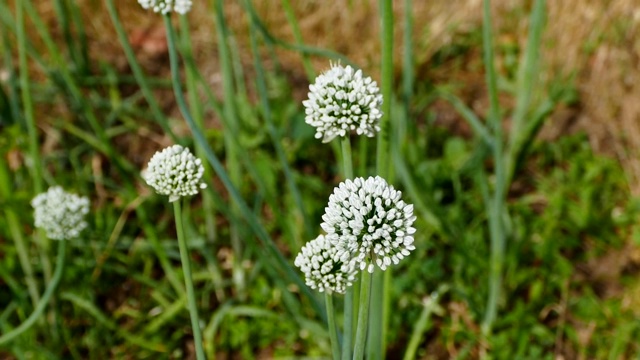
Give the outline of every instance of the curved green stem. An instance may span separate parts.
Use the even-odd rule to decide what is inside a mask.
[[[206,359],[203,348],[203,344],[201,332],[199,324],[199,320],[192,277],[191,268],[187,244],[182,221],[182,213],[180,203],[180,199],[173,202],[179,249],[184,276],[187,296],[187,300],[191,321],[197,359],[200,360]]]
[[[51,299],[54,292],[57,288],[63,273],[65,259],[66,245],[66,240],[60,240],[58,246],[58,251],[56,267],[50,283],[46,289],[45,292],[32,313],[23,323],[16,328],[0,337],[0,346],[6,344],[30,328],[40,317]]]

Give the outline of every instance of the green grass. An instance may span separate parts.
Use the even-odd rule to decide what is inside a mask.
[[[315,140],[292,85],[273,50],[278,47],[297,51],[305,64],[295,71],[312,76],[311,57],[339,60],[339,53],[306,45],[290,8],[286,16],[297,38],[294,45],[273,37],[248,1],[243,2],[249,20],[250,54],[244,54],[215,6],[223,1],[202,5],[211,17],[211,33],[226,31],[226,45],[221,49],[226,96],[218,99],[198,67],[184,18],[167,28],[172,44],[172,79],[153,79],[140,67],[126,40],[130,25],[120,23],[117,1],[107,0],[108,14],[134,77],[86,51],[87,39],[78,7],[72,0],[55,2],[60,31],[45,26],[31,1],[25,0],[22,15],[3,1],[0,5],[1,52],[8,79],[0,84],[0,206],[0,334],[8,334],[28,319],[50,282],[57,255],[35,230],[29,200],[54,183],[91,198],[89,227],[81,238],[67,242],[65,270],[49,305],[28,330],[0,347],[2,359],[195,358],[176,231],[170,204],[145,186],[139,175],[149,157],[162,146],[153,140],[159,138],[191,147],[207,164],[207,192],[184,203],[184,224],[205,351],[209,358],[329,358],[332,353],[323,296],[308,289],[292,261],[302,245],[320,232],[319,224],[331,190],[344,177],[338,151]],[[389,319],[379,318],[376,345],[386,349],[387,358],[553,359],[557,353],[569,358],[634,358],[639,356],[640,316],[637,310],[638,266],[627,254],[625,267],[607,272],[607,257],[640,240],[638,200],[630,197],[624,169],[612,159],[593,153],[584,134],[567,135],[554,142],[536,141],[537,132],[557,105],[572,106],[579,102],[571,82],[561,79],[549,84],[537,84],[534,75],[544,20],[543,1],[535,1],[529,18],[534,25],[527,47],[509,54],[486,52],[486,63],[499,62],[501,56],[516,56],[512,70],[488,72],[493,106],[487,121],[470,109],[458,82],[431,84],[412,70],[384,92],[390,124],[382,145],[387,159],[376,165],[376,141],[351,138],[353,169],[358,177],[384,172],[418,214],[415,252],[393,269],[385,288]],[[435,102],[446,102],[458,120],[468,122],[474,134],[468,138],[432,124],[441,110]],[[450,47],[468,49],[446,55],[441,63],[458,64],[468,58],[468,51],[483,49],[481,28]],[[177,103],[162,104],[153,96],[173,84]],[[413,70],[416,55],[407,50],[402,56],[403,67]],[[411,15],[394,19],[396,27],[411,29]],[[333,296],[333,306],[340,316],[346,304],[343,296]],[[498,125],[509,116],[517,124],[504,134]],[[250,68],[232,68],[242,58],[252,59]],[[497,103],[497,95],[514,99],[512,107]],[[491,48],[491,28],[485,28],[485,50]],[[210,118],[219,119],[222,126],[211,126]],[[343,329],[344,318],[336,316],[338,328]],[[180,107],[180,115],[162,109]],[[161,25],[163,16],[149,13]],[[385,67],[384,80],[393,77]],[[504,236],[503,249],[496,237]],[[496,257],[502,266],[491,266]]]

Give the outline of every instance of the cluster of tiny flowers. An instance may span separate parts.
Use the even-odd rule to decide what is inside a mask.
[[[204,170],[201,160],[195,157],[188,149],[178,145],[174,145],[155,153],[148,163],[147,168],[142,174],[143,179],[161,195],[168,195],[170,203],[177,200],[183,196],[195,195],[202,189],[207,187],[201,180]]]
[[[358,178],[340,183],[329,199],[329,203],[322,218],[323,222],[320,226],[327,232],[326,239],[337,248],[336,257],[340,261],[349,262],[357,268],[373,272],[374,264],[383,270],[392,263],[396,264],[415,249],[413,235],[416,230],[412,226],[416,218],[413,214],[413,205],[407,204],[401,200],[401,192],[396,190],[381,177],[370,177],[366,179]]]
[[[380,108],[382,100],[377,84],[369,77],[363,77],[361,70],[355,70],[350,66],[344,67],[332,64],[331,69],[317,77],[315,83],[311,85],[307,100],[303,101],[306,115],[305,122],[316,128],[315,138],[322,138],[323,142],[328,142],[337,136],[343,137],[354,131],[359,135],[365,135],[372,138],[380,129],[379,121],[382,116]]]
[[[139,4],[145,9],[152,9],[154,12],[159,13],[166,14],[172,11],[182,14],[186,14],[190,9],[192,4],[192,0],[138,0]]]
[[[60,240],[71,239],[78,237],[81,231],[88,226],[84,219],[85,215],[89,212],[89,202],[88,198],[65,192],[61,187],[57,186],[49,188],[47,192],[37,195],[31,202],[34,212],[35,226],[44,230],[50,239]]]
[[[296,258],[294,263],[305,274],[306,284],[313,289],[317,289],[321,292],[326,291],[331,292],[344,293],[347,287],[352,285],[357,271],[352,264],[346,263],[339,260],[336,255],[337,249],[329,242],[325,236],[321,235],[305,244]]]

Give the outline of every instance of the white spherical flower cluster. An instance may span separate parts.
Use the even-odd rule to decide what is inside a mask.
[[[396,190],[380,176],[366,178],[358,178],[340,183],[329,199],[329,203],[322,218],[324,222],[320,225],[327,233],[326,237],[337,249],[336,255],[339,260],[352,263],[356,267],[373,273],[374,264],[383,270],[392,263],[396,264],[415,249],[413,235],[416,230],[412,226],[416,218],[413,214],[413,205],[407,204],[401,200],[401,192]]]
[[[89,202],[88,198],[65,192],[61,187],[56,186],[48,189],[48,191],[37,195],[31,202],[34,212],[35,227],[43,229],[50,239],[60,240],[71,239],[78,237],[81,231],[87,227],[87,224],[84,220],[85,215],[89,212]]]
[[[306,115],[305,122],[316,128],[315,138],[321,138],[324,143],[328,142],[337,136],[343,137],[354,131],[359,135],[365,135],[372,138],[380,129],[379,121],[382,116],[380,108],[382,103],[382,96],[376,83],[369,77],[363,77],[361,70],[354,70],[351,66],[343,67],[339,65],[332,64],[331,69],[317,77],[315,83],[311,85],[307,100],[303,101]]]
[[[182,14],[186,14],[190,9],[192,4],[192,0],[138,0],[139,4],[145,9],[152,9],[154,12],[159,13],[166,14],[172,11]]]
[[[143,179],[161,195],[168,195],[170,203],[177,200],[183,196],[195,195],[202,189],[207,187],[201,180],[204,170],[201,160],[197,158],[186,148],[179,145],[174,145],[155,153],[148,163],[147,168],[142,174]]]
[[[323,235],[319,235],[317,238],[305,244],[296,258],[294,263],[305,274],[306,284],[313,289],[317,289],[321,292],[326,291],[341,293],[345,292],[347,287],[353,285],[357,271],[352,264],[341,262],[336,256],[337,248],[333,246]]]

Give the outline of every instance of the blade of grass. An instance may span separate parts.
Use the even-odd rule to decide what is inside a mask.
[[[135,54],[128,39],[127,34],[123,26],[114,4],[114,0],[105,0],[108,12],[117,34],[119,41],[135,79],[139,86],[144,96],[155,119],[164,131],[174,142],[178,142],[178,140],[168,123],[167,119],[160,108],[158,103],[154,96],[149,84],[149,82],[136,58]]]
[[[493,146],[494,140],[489,131],[472,110],[468,107],[455,95],[443,89],[439,89],[437,92],[438,95],[449,102],[458,112],[469,125],[476,135],[484,141],[488,146]]]
[[[265,122],[278,158],[282,166],[286,180],[297,207],[304,226],[307,239],[313,239],[313,231],[304,207],[301,194],[297,185],[285,153],[282,147],[280,136],[273,122],[269,101],[265,76],[265,72],[259,54],[255,24],[250,20],[250,37],[252,50],[254,57],[254,67],[256,71],[256,83],[262,107]],[[247,0],[244,5],[247,6]]]
[[[290,0],[282,0],[282,4],[288,21],[293,33],[295,41],[296,46],[304,45],[304,43],[299,25],[292,6]],[[316,76],[310,61],[307,53],[301,52],[303,66],[308,79],[314,79]]]
[[[235,103],[235,92],[233,76],[233,70],[227,40],[229,32],[225,22],[223,6],[223,0],[213,0],[215,23],[218,44],[219,60],[221,65],[223,92],[224,104],[223,115],[226,119],[225,126],[226,124],[224,140],[226,152],[226,164],[231,183],[237,186],[241,186],[242,178],[241,170],[238,159],[238,151],[236,142],[232,139],[240,134],[240,120],[237,114]],[[240,230],[236,224],[230,224],[230,237],[234,255],[233,258],[233,275],[238,293],[238,297],[243,301],[246,297],[245,278],[244,271],[241,265],[243,254],[243,247],[240,238]],[[238,212],[237,204],[232,203],[232,212]]]

